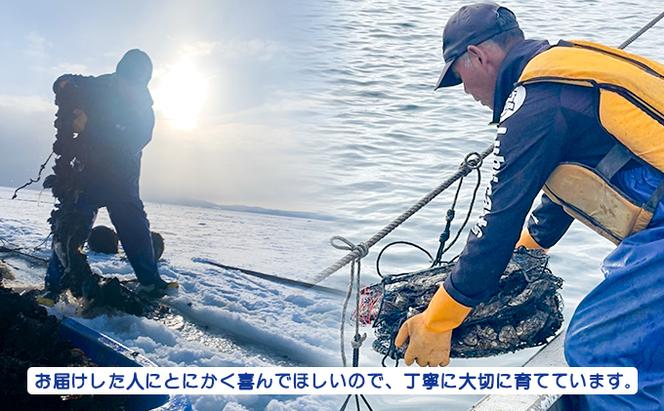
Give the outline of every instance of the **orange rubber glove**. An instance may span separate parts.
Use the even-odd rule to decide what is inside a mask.
[[[538,244],[534,238],[532,237],[527,228],[524,228],[521,233],[521,235],[518,241],[515,246],[515,249],[523,246],[528,249],[540,249],[546,251],[548,250]]]
[[[463,305],[454,300],[441,285],[425,311],[412,317],[405,322],[400,329],[395,340],[395,345],[401,348],[409,338],[408,346],[404,358],[407,365],[411,365],[415,360],[419,366],[445,366],[449,364],[452,330],[460,325],[472,309]]]

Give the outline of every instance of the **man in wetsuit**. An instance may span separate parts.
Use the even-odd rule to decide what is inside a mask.
[[[633,366],[639,369],[639,393],[632,396],[589,396],[580,398],[581,409],[664,409],[664,282],[661,275],[664,264],[664,186],[661,168],[662,152],[653,154],[654,135],[664,136],[663,120],[650,110],[620,97],[636,93],[648,94],[648,90],[625,91],[625,71],[643,69],[648,81],[664,78],[663,66],[643,58],[597,45],[562,43],[553,46],[546,41],[526,40],[512,11],[492,3],[464,6],[450,18],[443,32],[443,56],[446,64],[435,88],[463,84],[465,92],[493,110],[493,122],[499,126],[494,146],[493,173],[479,220],[472,230],[456,267],[432,299],[427,309],[404,323],[396,339],[396,346],[408,345],[405,362],[431,366],[448,365],[452,330],[460,325],[473,307],[496,292],[498,281],[517,245],[549,249],[564,235],[575,217],[618,245],[601,265],[606,278],[580,302],[566,332],[565,357],[570,366]],[[652,129],[644,131],[645,148],[636,147],[644,141],[620,143],[639,134],[647,125]],[[521,235],[520,230],[537,195],[544,189],[540,204],[533,210]],[[626,108],[646,117],[635,122],[615,108]],[[578,72],[599,78],[585,83],[573,75]],[[663,107],[661,94],[656,94],[651,106]],[[602,73],[585,73],[589,67],[603,69]]]
[[[106,207],[130,263],[140,283],[149,292],[161,296],[169,286],[159,275],[146,213],[139,192],[139,181],[142,150],[151,140],[154,124],[153,102],[147,86],[152,74],[152,64],[148,55],[140,50],[134,49],[127,52],[117,65],[115,73],[95,77],[63,76],[56,82],[56,87],[77,87],[84,95],[82,107],[75,109],[74,131],[78,133],[76,148],[76,161],[80,170],[78,182],[80,192],[73,205],[78,221],[83,225],[84,233],[89,233],[99,208]],[[46,280],[47,298],[53,298],[61,291],[63,276],[66,271],[62,262],[67,260],[66,252],[58,249],[69,239],[61,238],[55,232],[53,253],[48,266]]]

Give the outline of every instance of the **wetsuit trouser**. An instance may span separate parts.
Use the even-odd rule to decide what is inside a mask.
[[[79,211],[84,214],[89,222],[87,230],[91,230],[98,209],[105,206],[108,211],[111,221],[117,231],[119,239],[130,263],[138,279],[141,284],[153,284],[159,279],[159,275],[150,232],[149,223],[143,204],[138,194],[138,188],[124,191],[120,192],[104,192],[100,190],[96,192],[83,192],[76,206]],[[54,252],[48,264],[46,279],[46,288],[50,290],[59,291],[60,287],[60,281],[64,271],[63,267]]]
[[[606,278],[582,300],[571,319],[567,332],[565,344],[565,356],[569,366],[624,366],[637,367],[639,374],[639,386],[637,395],[593,395],[578,397],[578,408],[584,410],[664,410],[664,204],[660,203],[650,227],[623,240],[614,251],[607,256],[601,267]],[[636,170],[630,174],[626,174],[626,182],[633,187],[649,186],[648,193],[659,184],[661,178],[654,180]],[[636,181],[638,185],[629,184],[631,179]]]

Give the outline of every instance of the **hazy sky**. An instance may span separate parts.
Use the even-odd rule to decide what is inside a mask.
[[[96,75],[113,71],[116,63],[125,51],[132,48],[144,49],[152,57],[155,69],[150,88],[154,97],[157,120],[153,141],[144,151],[142,191],[146,199],[179,198],[201,199],[226,204],[241,204],[292,209],[306,209],[315,185],[311,180],[310,159],[304,152],[311,143],[309,132],[300,119],[306,110],[306,79],[300,70],[317,16],[324,14],[319,5],[316,11],[305,1],[127,1],[95,2],[83,1],[3,2],[0,14],[0,185],[17,186],[35,174],[42,159],[47,156],[54,138],[53,118],[56,108],[53,103],[52,82],[63,73]]]

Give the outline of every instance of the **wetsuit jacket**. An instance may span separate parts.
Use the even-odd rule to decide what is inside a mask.
[[[93,78],[94,87],[89,99],[88,124],[81,136],[86,152],[84,176],[84,183],[89,190],[100,188],[104,191],[138,195],[138,182],[140,174],[140,162],[143,148],[150,142],[155,122],[151,95],[146,87],[129,87],[118,81],[117,75],[110,74]]]
[[[508,53],[499,70],[494,97],[493,123],[499,123],[493,159],[493,176],[488,186],[482,212],[477,223],[470,232],[466,246],[453,272],[444,285],[450,296],[464,305],[473,306],[495,293],[500,276],[507,265],[519,236],[524,221],[537,195],[550,174],[561,161],[574,161],[594,168],[614,144],[614,140],[601,127],[597,113],[598,95],[596,89],[556,83],[538,83],[514,87],[528,61],[551,46],[546,41],[524,40],[513,47]],[[533,211],[528,223],[530,233],[541,246],[548,248],[555,244],[564,234],[574,220],[543,194],[540,205]],[[649,195],[623,185],[626,178],[632,182],[634,173],[654,184],[662,178],[661,173],[634,160],[611,180],[621,188],[638,198]],[[640,187],[646,183],[632,184]]]

